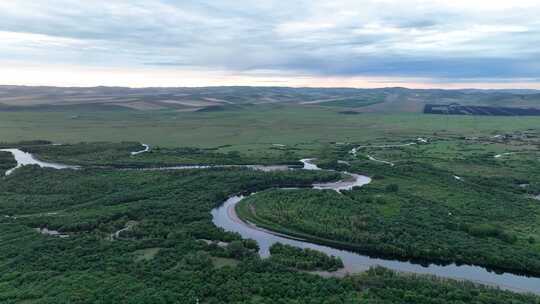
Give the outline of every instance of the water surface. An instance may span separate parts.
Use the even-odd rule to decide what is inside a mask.
[[[80,167],[76,166],[72,166],[60,164],[41,161],[37,159],[31,154],[23,151],[19,149],[0,149],[0,151],[7,152],[11,153],[14,157],[17,163],[17,166],[13,168],[6,171],[4,175],[10,175],[15,170],[23,166],[28,165],[37,165],[43,168],[66,169],[76,169]]]

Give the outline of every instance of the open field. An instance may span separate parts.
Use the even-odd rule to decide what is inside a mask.
[[[450,105],[435,105],[427,104],[424,109],[424,114],[432,114],[455,115],[469,115],[492,116],[540,116],[540,109],[532,108],[517,108],[505,107],[483,106],[472,106]]]
[[[227,111],[190,113],[171,111],[152,111],[148,112],[134,111],[34,111],[0,112],[0,141],[11,142],[22,140],[45,139],[60,143],[74,143],[84,141],[106,141],[117,142],[128,141],[143,142],[153,146],[176,147],[202,147],[209,148],[227,145],[233,146],[222,150],[236,150],[255,153],[272,148],[274,143],[305,150],[319,148],[327,142],[360,142],[371,141],[381,138],[389,140],[399,139],[404,140],[420,137],[431,136],[435,133],[443,135],[469,136],[499,134],[520,130],[540,129],[540,117],[481,117],[429,115],[405,113],[401,114],[388,114],[366,113],[355,115],[338,114],[339,108],[334,111],[322,108],[293,106],[262,105]]]
[[[105,109],[132,109],[146,111],[165,109],[180,111],[196,111],[209,108],[215,109],[224,108],[233,105],[256,105],[265,104],[298,105],[308,107],[342,107],[356,109],[361,112],[394,113],[421,113],[425,104],[442,104],[459,103],[465,106],[530,107],[537,107],[540,100],[540,92],[532,90],[494,90],[490,91],[474,90],[419,90],[400,88],[362,89],[340,88],[300,88],[278,87],[211,87],[189,88],[142,88],[138,89],[117,87],[66,88],[41,87],[0,86],[0,110],[7,111],[73,108],[93,106]]]

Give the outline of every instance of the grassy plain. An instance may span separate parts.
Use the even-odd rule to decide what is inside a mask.
[[[185,112],[167,111],[134,111],[126,110],[106,111],[102,110],[37,111],[22,111],[0,112],[0,142],[14,142],[22,140],[47,139],[56,142],[66,143],[104,141],[114,142],[131,141],[148,143],[153,146],[174,147],[213,147],[232,145],[222,151],[233,150],[255,153],[272,148],[274,144],[282,144],[308,151],[319,148],[329,142],[361,142],[377,140],[411,139],[420,136],[431,136],[434,132],[443,135],[463,135],[470,136],[502,133],[532,128],[540,129],[540,117],[484,117],[423,115],[418,113],[386,114],[366,113],[355,115],[338,114],[339,109],[332,110],[316,106],[276,105],[253,105],[230,111]]]
[[[505,254],[505,260],[484,254],[485,266],[504,262],[507,269],[521,269],[526,265],[537,268],[540,239],[538,202],[526,197],[540,188],[536,151],[538,144],[524,140],[490,140],[494,135],[529,130],[540,132],[540,118],[443,116],[406,113],[342,115],[335,110],[314,105],[252,105],[226,110],[200,112],[109,110],[99,108],[0,112],[0,142],[43,139],[64,143],[107,141],[115,144],[50,146],[58,152],[43,150],[36,154],[77,160],[83,157],[88,164],[125,164],[136,159],[139,163],[183,162],[190,151],[178,147],[215,148],[190,157],[189,161],[269,162],[266,152],[286,161],[292,152],[295,157],[319,157],[322,166],[374,175],[373,185],[338,198],[335,192],[316,193],[330,197],[321,201],[309,189],[298,202],[286,196],[293,203],[325,205],[341,199],[355,211],[364,211],[368,217],[344,215],[340,210],[324,215],[329,228],[334,222],[353,223],[362,231],[369,222],[374,225],[399,254],[437,259],[443,255],[452,261],[461,250],[480,244],[484,246],[477,257],[497,247]],[[174,172],[114,170],[110,168],[94,168],[76,171],[63,171],[27,167],[0,181],[0,301],[4,303],[154,303],[195,302],[198,297],[205,303],[397,303],[406,297],[408,303],[540,303],[537,297],[493,290],[467,283],[401,275],[378,269],[342,280],[328,279],[293,271],[287,265],[257,258],[251,245],[240,240],[239,236],[217,229],[211,222],[210,210],[231,194],[249,190],[260,191],[278,186],[306,185],[317,179],[335,179],[336,175],[313,172],[273,173],[253,172],[238,168]],[[405,148],[361,150],[356,159],[347,152],[356,145],[410,142],[418,137],[430,138],[431,144]],[[138,146],[132,142],[149,143],[157,152],[130,157],[128,153]],[[48,227],[71,235],[65,239],[38,234],[35,227]],[[366,154],[394,162],[400,170],[369,161]],[[0,153],[0,169],[11,168],[14,164],[8,153]],[[130,222],[137,223],[119,239],[111,240],[110,235],[124,228]],[[210,245],[200,239],[229,242],[226,248]],[[495,226],[470,226],[479,220],[496,222]],[[332,239],[348,238],[347,229],[342,229]],[[348,161],[352,167],[338,167],[337,159]],[[506,152],[519,152],[499,159],[493,155]],[[397,184],[398,192],[388,191],[387,186]],[[288,261],[303,257],[294,254],[284,258]],[[281,195],[270,191],[265,193],[272,199]],[[464,177],[463,184],[453,178],[453,174]],[[303,214],[311,212],[308,206],[301,206]],[[462,242],[458,249],[453,241]],[[529,183],[527,190],[519,185]]]

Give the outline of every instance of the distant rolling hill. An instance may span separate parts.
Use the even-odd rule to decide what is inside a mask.
[[[478,90],[474,89],[460,90],[423,90],[399,88],[367,89],[337,88],[299,88],[277,87],[213,87],[191,88],[140,88],[106,87],[78,88],[11,86],[0,86],[0,111],[73,109],[116,110],[128,109],[141,111],[164,110],[187,111],[214,111],[239,109],[243,105],[270,104],[280,104],[333,109],[350,112],[414,112],[421,113],[427,104],[438,105],[457,103],[466,106],[487,106],[527,108],[532,107],[540,108],[540,91],[528,90]]]

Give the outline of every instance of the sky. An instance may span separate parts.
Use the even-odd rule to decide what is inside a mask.
[[[131,0],[127,1],[77,0],[2,0],[0,4],[0,84],[21,85],[91,86],[97,85],[142,87],[157,86],[204,86],[227,85],[337,87],[484,88],[540,88],[540,0],[287,0]]]

